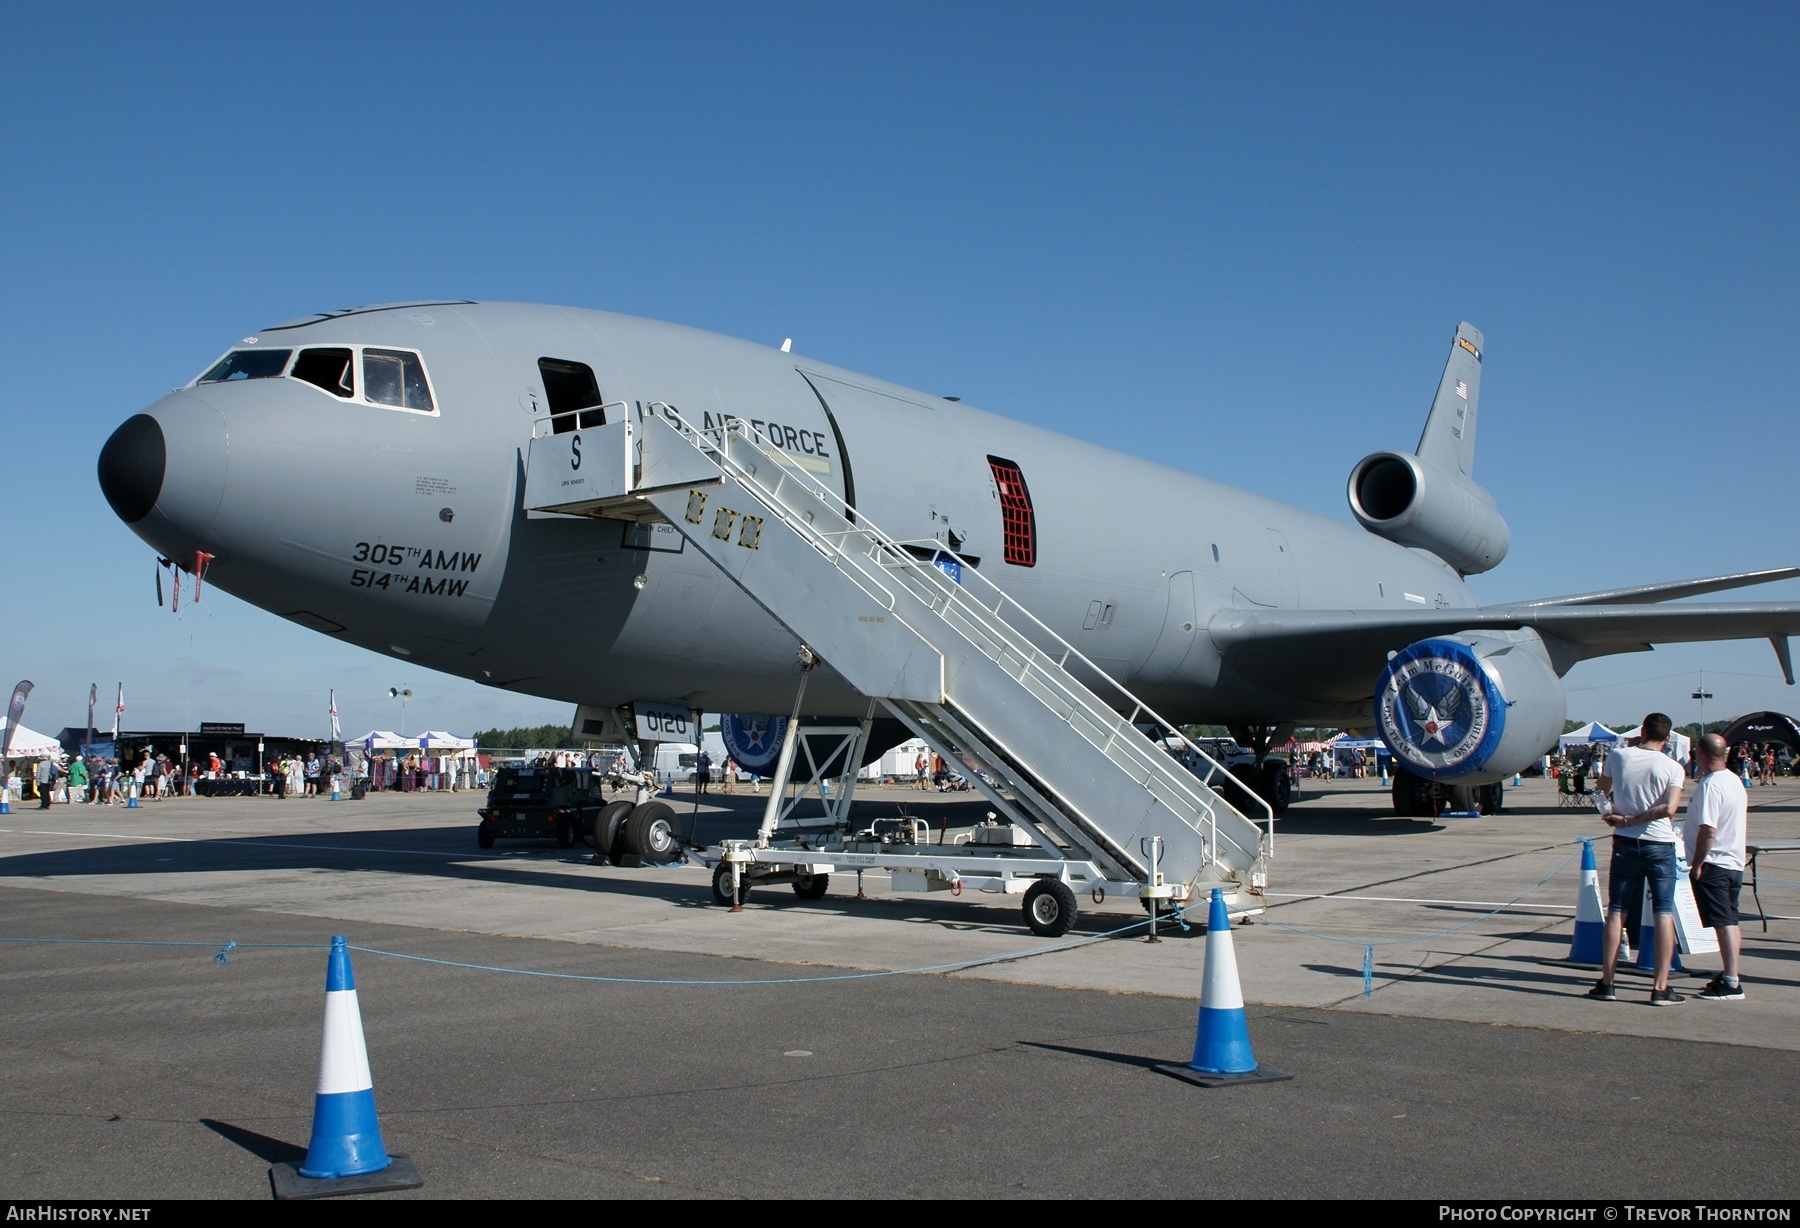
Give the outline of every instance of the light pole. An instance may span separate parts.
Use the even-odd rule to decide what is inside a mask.
[[[400,737],[405,738],[405,711],[407,702],[413,695],[411,688],[390,688],[389,693],[390,698],[398,698],[401,703],[401,715],[399,733]]]
[[[1713,698],[1713,694],[1704,688],[1704,674],[1702,670],[1699,676],[1700,682],[1697,690],[1691,693],[1691,697],[1699,702],[1700,721],[1699,725],[1700,737],[1704,737],[1706,733],[1706,726],[1704,718],[1704,704],[1706,699]]]

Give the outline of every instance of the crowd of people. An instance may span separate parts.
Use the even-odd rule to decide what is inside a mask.
[[[914,763],[914,788],[921,791],[955,792],[968,791],[971,785],[964,776],[948,767],[944,759],[934,752],[929,757],[922,751],[916,755]]]
[[[1772,787],[1783,770],[1782,743],[1742,743],[1731,747],[1727,767],[1748,782],[1753,778],[1758,786]],[[1794,766],[1791,762],[1786,765],[1791,772]]]
[[[201,782],[225,779],[233,775],[216,753],[183,765],[163,754],[151,755],[147,750],[136,762],[123,763],[117,758],[94,755],[76,755],[41,759],[22,781],[22,799],[35,797],[41,810],[59,801],[69,804],[128,804],[132,797],[148,802],[175,796],[203,796],[207,791]],[[343,771],[339,761],[312,756],[279,756],[269,764],[260,789],[279,798],[320,795],[329,790],[329,780]]]
[[[392,758],[357,759],[354,769],[356,777],[367,789],[409,792],[443,791],[454,792],[459,789],[485,787],[485,774],[480,772],[475,761],[454,755],[410,754]]]

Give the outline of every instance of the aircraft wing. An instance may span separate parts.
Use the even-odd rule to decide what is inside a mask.
[[[1800,577],[1800,567],[1785,567],[1684,581],[1661,583],[1525,601],[1507,605],[1533,607],[1581,605],[1626,605],[1656,603],[1736,588],[1745,587]]]
[[[1789,685],[1795,682],[1786,637],[1800,634],[1800,603],[1735,603],[1647,605],[1623,604],[1519,604],[1493,607],[1387,611],[1323,611],[1248,609],[1223,611],[1210,623],[1209,634],[1227,662],[1249,680],[1281,693],[1349,701],[1368,697],[1388,654],[1422,638],[1464,631],[1533,629],[1544,638],[1559,673],[1586,658],[1649,649],[1658,643],[1764,638],[1772,640]]]

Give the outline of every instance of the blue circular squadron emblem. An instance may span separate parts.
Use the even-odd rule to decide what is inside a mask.
[[[746,772],[761,776],[772,775],[789,718],[780,716],[727,714],[721,717],[721,734],[727,754]]]
[[[1469,647],[1457,641],[1436,639],[1412,644],[1389,661],[1380,678],[1375,697],[1375,713],[1380,736],[1395,756],[1413,771],[1429,778],[1454,778],[1481,770],[1501,742],[1507,704],[1492,674]]]

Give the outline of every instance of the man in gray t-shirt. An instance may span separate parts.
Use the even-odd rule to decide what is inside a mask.
[[[1685,775],[1679,764],[1663,753],[1672,723],[1667,715],[1653,712],[1644,718],[1637,746],[1618,749],[1609,754],[1599,783],[1601,792],[1610,798],[1610,807],[1601,814],[1613,831],[1607,922],[1603,938],[1603,975],[1587,995],[1597,1000],[1614,1001],[1614,976],[1622,938],[1624,917],[1649,886],[1654,920],[1655,973],[1650,1002],[1654,1006],[1673,1005],[1682,1001],[1668,985],[1675,944],[1674,909],[1677,837],[1671,820],[1678,811]]]

